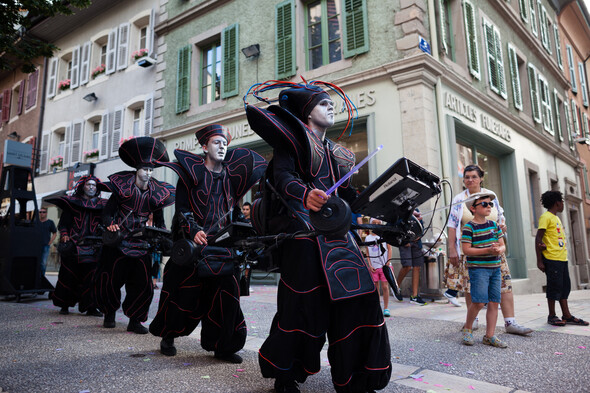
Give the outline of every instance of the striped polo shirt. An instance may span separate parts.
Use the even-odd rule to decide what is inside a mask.
[[[478,224],[472,221],[469,222],[463,227],[461,241],[463,243],[470,243],[475,248],[484,248],[491,247],[492,243],[497,243],[500,238],[504,236],[503,233],[495,221],[487,220],[486,223]],[[501,257],[498,255],[491,255],[487,256],[482,255],[478,256],[466,256],[466,266],[469,267],[495,268],[500,266]]]

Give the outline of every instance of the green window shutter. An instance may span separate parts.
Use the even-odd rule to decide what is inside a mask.
[[[343,17],[344,57],[347,58],[369,51],[369,40],[367,14],[366,0],[342,0]]]
[[[520,82],[520,78],[518,66],[518,59],[514,47],[510,44],[508,44],[508,49],[509,63],[514,104],[515,108],[522,111],[523,110],[522,95],[522,91]]]
[[[528,8],[527,4],[527,0],[519,0],[520,15],[523,21],[527,22],[528,20],[528,15],[527,8]]]
[[[554,33],[556,49],[557,61],[560,69],[563,70],[563,61],[561,47],[560,37],[558,28],[556,24],[554,24]]]
[[[576,136],[581,136],[580,128],[578,120],[577,111],[577,105],[574,99],[572,99],[571,102],[571,111],[573,122],[573,134],[574,132]]]
[[[503,61],[503,57],[502,44],[499,32],[495,26],[494,28],[494,33],[496,53],[496,61],[498,78],[500,94],[504,99],[507,99],[507,93],[505,75],[505,70]]]
[[[276,61],[276,79],[285,79],[295,75],[296,71],[295,33],[295,28],[294,5],[293,0],[288,0],[277,5],[275,9],[276,30],[275,33]]]
[[[222,58],[221,91],[221,98],[226,98],[237,95],[239,91],[238,80],[238,51],[239,24],[234,24],[222,30],[222,39],[221,43],[223,60]]]
[[[463,3],[466,40],[467,44],[467,52],[468,64],[470,72],[476,79],[480,79],[480,68],[478,52],[475,16],[475,11],[472,4],[470,2],[465,0]]]
[[[561,121],[560,106],[561,108],[560,103],[557,91],[554,88],[553,95],[553,100],[555,113],[555,117],[556,121],[555,123],[558,135],[559,140],[562,141],[564,140],[562,126]]]
[[[178,114],[187,111],[190,106],[190,69],[191,47],[192,46],[188,45],[178,50],[177,76],[176,105],[176,113]]]
[[[498,78],[498,74],[496,58],[495,38],[493,29],[492,25],[488,22],[484,20],[484,29],[486,49],[486,54],[488,66],[488,74],[490,87],[493,92],[500,94],[500,84]]]
[[[529,0],[530,10],[530,22],[533,34],[537,37],[537,25],[535,9],[535,0]]]
[[[541,121],[540,105],[539,98],[538,88],[537,73],[534,67],[530,63],[528,66],[528,71],[529,87],[531,98],[531,102],[533,118],[536,123],[540,123]]]

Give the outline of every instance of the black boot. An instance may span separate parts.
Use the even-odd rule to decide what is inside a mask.
[[[298,383],[294,380],[282,380],[276,379],[274,384],[275,392],[278,393],[300,393],[299,386],[298,388]]]
[[[92,308],[87,310],[86,315],[89,316],[102,317],[103,315],[102,313],[95,308]]]
[[[160,350],[163,355],[168,356],[175,356],[177,352],[177,351],[174,345],[174,338],[162,338],[160,345]]]
[[[214,357],[221,360],[231,363],[238,364],[242,363],[243,359],[238,355],[235,353],[217,352],[217,351],[214,353]]]
[[[127,331],[136,333],[137,334],[146,334],[149,332],[147,328],[143,326],[139,320],[133,318],[129,320],[129,323],[127,327]]]
[[[60,308],[59,314],[63,315],[67,315],[69,314],[69,310],[67,306]]]
[[[113,313],[106,313],[105,317],[104,318],[103,327],[108,328],[115,328],[116,325],[115,320],[115,312],[111,312]]]

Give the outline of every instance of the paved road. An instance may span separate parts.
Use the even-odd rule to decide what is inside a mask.
[[[239,366],[222,363],[200,348],[198,328],[191,336],[176,340],[178,355],[170,359],[158,353],[159,338],[149,335],[141,336],[125,332],[127,318],[118,313],[116,329],[102,329],[102,318],[84,316],[75,311],[66,316],[59,315],[58,310],[45,296],[16,303],[8,300],[0,301],[0,390],[11,392],[241,392],[272,392],[272,381],[260,377],[256,352],[267,335],[275,307],[276,287],[256,286],[251,296],[243,298],[242,304],[248,327],[248,341],[241,353],[245,362]],[[516,296],[516,311],[519,322],[536,329],[530,338],[504,334],[500,317],[497,333],[510,346],[506,349],[490,348],[478,342],[471,348],[460,344],[460,330],[465,314],[465,307],[458,308],[441,301],[421,307],[405,302],[391,304],[392,316],[387,322],[392,347],[393,367],[392,380],[384,392],[590,392],[590,328],[575,326],[556,328],[546,324],[546,304],[543,294]],[[332,392],[327,356],[324,349],[322,356],[323,370],[302,385],[302,392]],[[574,291],[569,299],[573,314],[590,320],[590,291]],[[154,316],[159,294],[157,290],[150,316]],[[484,333],[481,328],[475,335],[480,341]]]

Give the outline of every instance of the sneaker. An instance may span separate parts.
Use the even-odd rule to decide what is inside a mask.
[[[464,329],[466,328],[462,329],[462,341],[463,345],[471,346],[474,345],[474,340],[473,336],[472,331],[471,329]]]
[[[384,316],[386,317],[390,317],[391,313],[390,315],[390,311],[389,309],[385,309],[383,313]]]
[[[507,345],[499,339],[495,335],[491,337],[488,337],[484,335],[483,340],[482,339],[483,344],[493,346],[499,348],[507,348]]]
[[[410,303],[418,305],[423,306],[427,304],[424,300],[422,300],[420,296],[416,296],[416,297],[411,296],[410,299]]]
[[[451,295],[446,292],[445,291],[444,296],[450,301],[448,302],[457,307],[461,307],[461,304],[456,297]]]
[[[526,335],[531,333],[534,331],[531,329],[515,323],[505,326],[505,329],[506,333],[514,334],[519,335]]]

